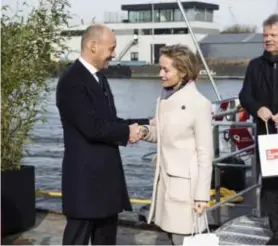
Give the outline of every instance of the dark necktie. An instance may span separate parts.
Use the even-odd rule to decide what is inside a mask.
[[[105,96],[108,101],[108,102],[111,107],[111,102],[109,96],[108,89],[106,83],[108,83],[105,76],[101,72],[97,72],[96,74],[99,79],[99,84]]]
[[[100,72],[96,72],[96,74],[99,80],[98,82],[101,88],[104,93],[105,95],[106,93],[106,88],[105,83],[104,79],[105,81],[104,75]]]

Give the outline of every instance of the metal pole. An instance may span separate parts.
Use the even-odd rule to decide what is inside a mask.
[[[198,52],[200,55],[202,61],[204,65],[208,75],[211,83],[218,99],[219,100],[221,100],[222,99],[219,93],[216,85],[214,81],[212,75],[211,77],[210,71],[206,62],[203,56],[202,52],[200,48],[197,40],[192,30],[186,15],[180,0],[177,0],[178,5],[182,14],[186,24],[190,32],[192,38],[194,42]]]
[[[154,4],[153,1],[151,7],[152,5],[152,39],[151,54],[151,63],[153,64],[155,63],[154,59],[155,61],[154,56]]]

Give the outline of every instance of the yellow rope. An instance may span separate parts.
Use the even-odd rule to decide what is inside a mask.
[[[53,197],[62,197],[62,193],[57,191],[56,191],[37,190],[36,191],[36,195],[41,195]],[[235,195],[237,193],[233,190],[231,190],[221,187],[220,190],[221,201],[225,200],[231,196]],[[143,199],[131,198],[130,201],[133,204],[145,204],[143,205],[151,204],[151,200],[147,199]],[[231,202],[238,203],[243,202],[243,197],[240,196],[232,200]],[[216,199],[213,199],[208,202],[208,207],[210,207],[216,203]],[[215,189],[211,189],[210,191],[210,195],[211,197],[215,196]]]

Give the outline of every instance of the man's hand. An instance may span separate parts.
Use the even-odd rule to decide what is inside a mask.
[[[270,118],[274,117],[272,115],[272,113],[268,108],[263,106],[263,107],[260,108],[257,113],[258,117],[265,122],[267,122]]]
[[[133,123],[135,124],[129,125],[130,134],[129,135],[129,139],[130,143],[135,143],[140,140],[141,135],[140,134],[140,127],[137,123]]]
[[[272,116],[272,120],[274,121],[276,128],[278,128],[278,113]]]

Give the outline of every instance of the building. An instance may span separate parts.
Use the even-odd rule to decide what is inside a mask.
[[[125,18],[116,14],[106,14],[104,23],[116,33],[117,39],[117,46],[116,50],[117,56],[114,62],[121,63],[128,63],[149,64],[158,63],[159,54],[159,50],[162,46],[180,43],[188,45],[194,52],[196,49],[180,10],[176,2],[170,2],[168,3],[138,4],[126,5],[122,5],[121,8],[126,14]],[[202,40],[206,35],[211,34],[219,33],[219,30],[214,22],[214,11],[220,9],[218,5],[194,1],[195,2],[182,2],[182,4],[193,31],[198,41]],[[73,60],[80,54],[80,46],[81,36],[84,30],[88,26],[80,26],[63,30],[62,35],[69,37],[67,43],[70,48],[71,52],[65,55],[64,59]]]
[[[241,33],[239,34],[223,34],[209,35],[207,36],[199,42],[200,47],[204,56],[207,58],[216,59],[214,58],[220,59],[231,60],[244,59],[249,60],[256,57],[261,55],[263,52],[263,35],[260,33]]]

